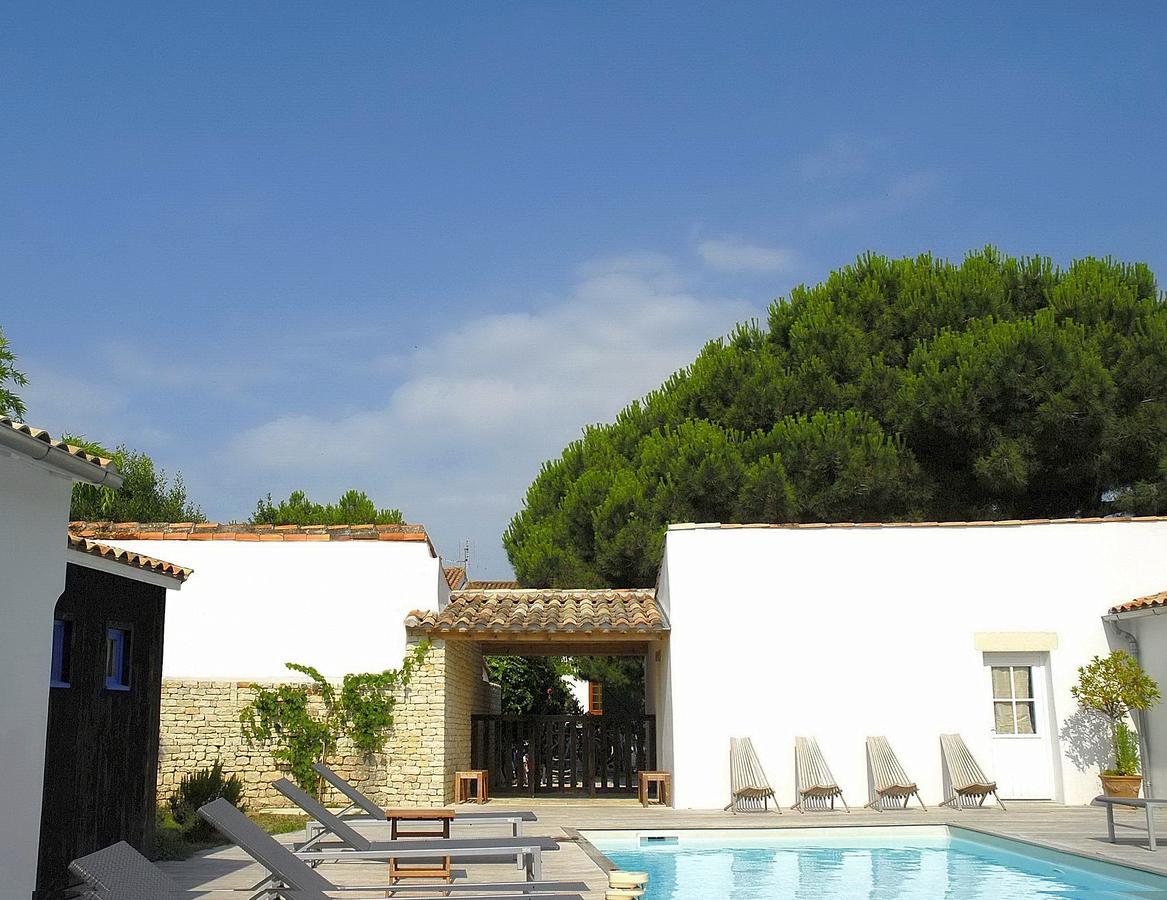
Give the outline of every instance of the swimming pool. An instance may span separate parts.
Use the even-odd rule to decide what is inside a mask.
[[[723,830],[635,831],[586,831],[581,834],[619,868],[649,872],[650,878],[646,900],[773,900],[785,898],[869,898],[875,900],[942,898],[1005,900],[1009,898],[1142,896],[1167,890],[1167,877],[1009,840],[958,827],[933,826]]]

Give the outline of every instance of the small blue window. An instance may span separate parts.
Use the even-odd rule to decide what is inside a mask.
[[[105,687],[109,690],[126,691],[130,690],[131,635],[128,629],[111,627],[107,629]]]
[[[50,685],[53,687],[64,688],[70,687],[70,661],[72,641],[72,622],[68,620],[54,619]]]

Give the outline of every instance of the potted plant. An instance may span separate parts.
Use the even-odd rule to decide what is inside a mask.
[[[1117,649],[1106,657],[1094,657],[1090,663],[1078,669],[1079,681],[1070,691],[1082,707],[1095,711],[1107,719],[1114,766],[1103,771],[1100,776],[1105,794],[1123,797],[1138,797],[1143,777],[1139,773],[1138,739],[1136,733],[1126,722],[1131,711],[1148,709],[1161,700],[1159,687],[1141,668],[1133,656]]]

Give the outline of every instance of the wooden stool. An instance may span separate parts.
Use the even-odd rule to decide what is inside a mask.
[[[477,801],[480,804],[487,802],[489,787],[489,775],[488,770],[470,770],[455,772],[455,803],[464,803],[470,801],[470,786],[475,784]]]
[[[657,804],[668,805],[671,792],[671,774],[667,772],[653,771],[639,771],[639,800],[644,807],[649,805],[649,792],[651,785],[655,784],[657,788]]]
[[[454,811],[449,809],[404,808],[385,810],[385,816],[391,825],[391,840],[410,838],[450,839],[450,823],[454,816]],[[390,885],[401,879],[420,878],[439,878],[449,882],[451,878],[451,857],[445,856],[439,862],[403,863],[394,858],[389,859],[389,873]]]

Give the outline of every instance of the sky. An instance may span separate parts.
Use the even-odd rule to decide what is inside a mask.
[[[544,460],[691,361],[703,344],[865,252],[957,258],[987,244],[1064,263],[1087,254],[1148,262],[1167,282],[1167,5],[1156,3],[909,4],[680,3],[164,3],[4,4],[0,14],[0,321],[31,383],[23,392],[31,424],[148,451],[169,474],[178,471],[211,520],[246,520],[260,496],[301,489],[323,501],[354,487],[426,526],[440,553],[454,561],[470,543],[472,577],[509,577],[501,535]]]

